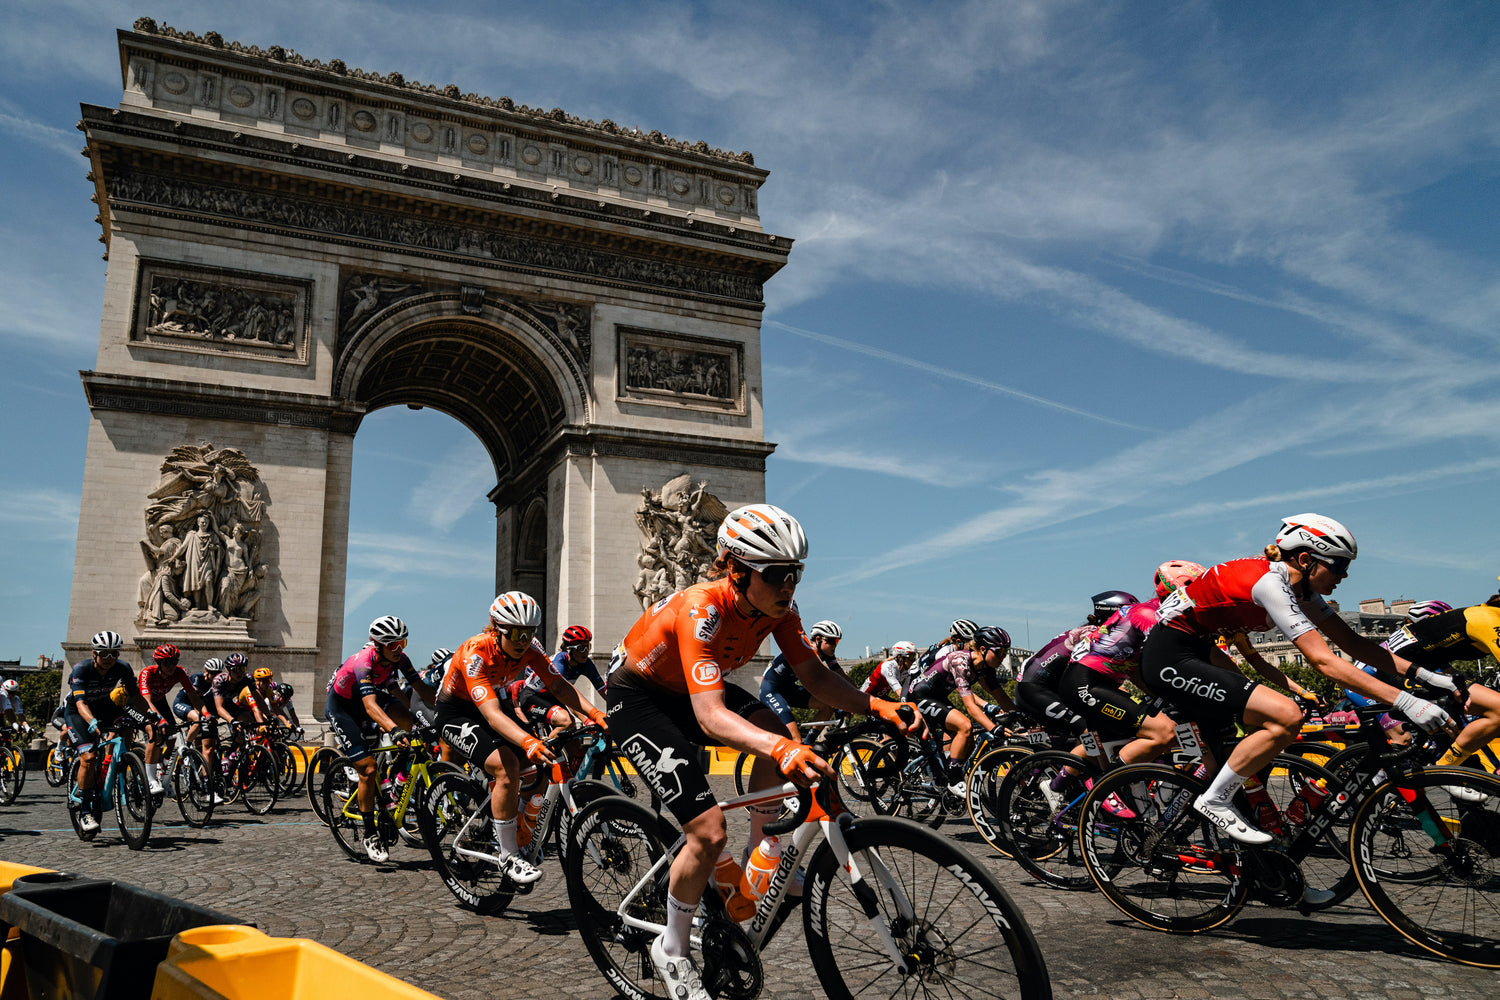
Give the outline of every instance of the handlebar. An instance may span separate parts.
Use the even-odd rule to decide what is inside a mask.
[[[815,796],[821,808],[829,815],[835,816],[844,811],[835,782],[829,782],[825,780],[806,789],[799,789],[797,810],[786,817],[764,824],[764,834],[772,836],[782,836],[806,822]]]

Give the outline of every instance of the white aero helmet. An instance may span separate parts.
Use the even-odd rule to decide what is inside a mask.
[[[408,639],[408,629],[404,622],[396,616],[386,615],[373,620],[369,628],[369,638],[377,643],[384,644]]]
[[[807,634],[809,638],[823,638],[837,640],[842,638],[841,628],[834,622],[830,620],[822,620],[815,623],[808,629]]]
[[[91,640],[92,649],[97,652],[111,651],[120,651],[123,646],[123,638],[119,633],[109,630],[105,630],[94,635]]]
[[[719,552],[728,553],[746,564],[756,568],[777,563],[803,562],[808,550],[806,537],[799,522],[784,510],[769,504],[752,504],[735,509],[728,514],[718,530],[717,539]]]
[[[533,598],[521,591],[511,591],[498,595],[490,607],[489,617],[492,623],[499,628],[538,628],[541,622],[541,609]]]
[[[913,642],[907,641],[898,641],[891,646],[892,657],[898,657],[908,655],[915,656],[917,653],[917,647]]]
[[[1335,519],[1313,513],[1284,517],[1274,543],[1284,551],[1308,550],[1323,560],[1344,559],[1353,560],[1357,555],[1357,544],[1351,532]]]
[[[0,686],[0,691],[7,695],[13,694],[18,688],[18,682],[14,679],[7,679]]]
[[[1407,621],[1415,621],[1453,610],[1452,606],[1443,601],[1433,600],[1429,601],[1418,602],[1407,609]]]

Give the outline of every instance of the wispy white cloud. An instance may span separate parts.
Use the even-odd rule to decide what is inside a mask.
[[[407,507],[412,516],[426,523],[439,534],[445,534],[476,505],[485,500],[488,492],[495,485],[495,471],[487,452],[477,439],[471,438],[431,463],[426,479],[412,490]]]
[[[61,128],[32,119],[19,111],[10,101],[0,100],[0,133],[42,147],[60,155],[69,157],[69,164],[75,164],[82,141],[80,134],[74,130]]]
[[[0,489],[0,523],[35,540],[71,540],[76,536],[80,506],[78,494],[54,489],[13,489]]]
[[[934,457],[929,449],[920,456],[878,452],[856,446],[821,445],[794,440],[782,440],[775,454],[781,459],[824,467],[877,473],[914,481],[927,486],[953,488],[971,485],[988,479],[988,474],[972,464],[958,461],[956,457]]]
[[[376,570],[391,577],[408,576],[434,576],[457,579],[492,580],[494,573],[493,554],[485,550],[477,550],[472,546],[426,537],[351,531],[349,537],[348,560],[351,569]]]

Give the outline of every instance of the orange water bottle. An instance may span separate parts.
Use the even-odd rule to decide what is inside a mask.
[[[715,885],[725,903],[725,907],[731,918],[737,922],[748,919],[754,912],[755,900],[745,897],[740,891],[740,884],[743,878],[743,872],[738,863],[728,850],[723,850],[715,866],[714,873]]]
[[[544,800],[540,794],[534,794],[525,806],[518,818],[517,835],[518,846],[527,846],[533,834],[534,828]]]
[[[762,839],[748,858],[740,884],[740,893],[753,904],[759,901],[769,886],[772,875],[780,862],[782,851],[779,839],[774,836],[768,836]]]

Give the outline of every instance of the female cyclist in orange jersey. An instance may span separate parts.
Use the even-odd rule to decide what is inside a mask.
[[[793,741],[773,712],[747,691],[724,682],[724,674],[748,662],[768,636],[773,637],[801,683],[818,701],[853,712],[876,714],[900,726],[897,703],[870,698],[824,665],[804,634],[793,595],[802,574],[808,544],[799,522],[782,510],[766,503],[732,510],[719,529],[715,579],[691,586],[651,606],[631,629],[617,653],[607,687],[611,735],[682,826],[687,842],[672,864],[669,885],[668,930],[652,944],[651,956],[671,995],[690,1000],[706,996],[688,951],[690,923],[718,858],[727,841],[726,824],[694,751],[712,743],[756,754],[751,789],[768,788],[783,777],[802,783],[835,776],[827,763],[806,746]],[[751,812],[751,844],[758,842],[770,814]]]

